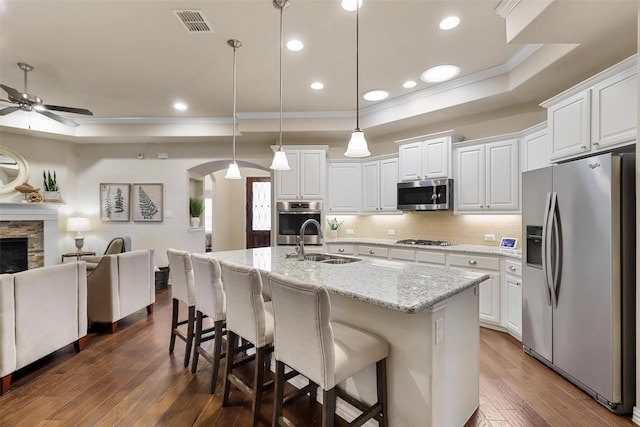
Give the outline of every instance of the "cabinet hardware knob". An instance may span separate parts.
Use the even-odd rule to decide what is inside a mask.
[[[516,286],[520,286],[521,284],[521,282],[516,282]]]
[[[477,263],[477,261],[475,260],[470,260],[468,261],[470,265],[476,265]]]
[[[484,205],[480,205],[480,208],[484,208]]]
[[[375,254],[375,249],[374,251],[373,249],[368,252],[371,254]]]
[[[344,248],[340,248],[339,247],[338,252],[343,253],[344,252]]]
[[[508,268],[512,271],[516,271],[516,267],[515,266],[511,266]]]
[[[588,148],[584,145],[583,144],[580,148],[582,149],[580,150],[585,150]]]
[[[601,144],[598,142],[594,142],[593,145],[597,147],[598,146]]]

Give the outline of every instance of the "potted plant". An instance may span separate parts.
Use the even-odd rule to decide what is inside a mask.
[[[327,219],[327,222],[330,228],[330,238],[334,239],[337,238],[337,232],[338,228],[342,225],[344,221],[340,221],[335,218],[335,217],[332,219]]]
[[[204,209],[204,205],[202,197],[193,197],[193,196],[189,198],[189,203],[190,221],[191,227],[198,227],[200,224],[200,217]]]
[[[57,176],[55,170],[51,176],[50,171],[43,171],[43,185],[44,189],[43,192],[43,197],[44,201],[60,201],[60,195],[59,188],[57,182]]]

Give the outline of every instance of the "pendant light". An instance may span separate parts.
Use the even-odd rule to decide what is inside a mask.
[[[236,145],[235,141],[236,137],[236,49],[242,46],[242,44],[239,40],[233,39],[227,40],[227,44],[233,48],[233,162],[229,164],[227,172],[225,176],[226,179],[241,179],[242,177],[240,173],[239,168],[236,162],[236,151],[235,147]]]
[[[289,170],[290,168],[287,158],[282,145],[282,134],[283,132],[282,128],[283,116],[283,80],[282,76],[283,52],[283,14],[284,10],[289,4],[289,0],[273,0],[273,5],[280,10],[280,57],[279,61],[280,85],[280,111],[279,134],[279,148],[275,151],[273,160],[270,168],[273,170]]]
[[[364,135],[359,126],[359,8],[359,4],[356,4],[356,84],[356,127],[351,135],[346,152],[343,154],[347,157],[366,157],[370,155]]]

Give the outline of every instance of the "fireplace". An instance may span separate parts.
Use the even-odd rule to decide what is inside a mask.
[[[9,238],[27,238],[27,249],[28,269],[36,268],[49,265],[59,264],[58,251],[58,204],[48,203],[6,203],[0,202],[0,239]]]
[[[26,270],[28,269],[28,238],[0,238],[0,273],[14,273]]]

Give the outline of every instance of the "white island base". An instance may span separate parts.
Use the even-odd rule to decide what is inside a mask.
[[[390,427],[450,427],[463,426],[479,405],[479,322],[477,285],[447,299],[433,308],[410,314],[378,306],[335,294],[331,295],[332,319],[371,331],[386,339],[390,344],[390,354],[387,362],[388,376],[388,414]],[[375,367],[371,366],[346,382],[347,389],[369,402],[375,399]],[[345,404],[338,404],[338,414],[350,421],[358,413]],[[365,425],[378,425],[374,420]]]

